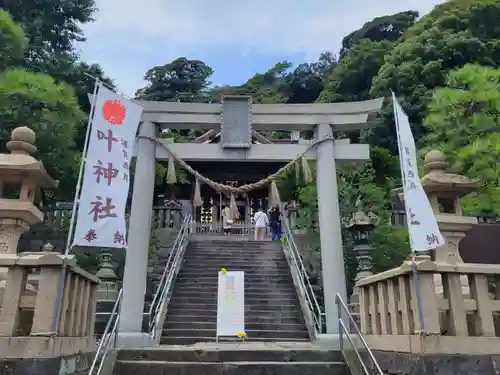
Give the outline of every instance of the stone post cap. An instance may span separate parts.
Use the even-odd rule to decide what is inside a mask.
[[[437,170],[443,170],[443,171],[448,167],[448,163],[447,163],[445,154],[441,151],[437,150],[431,150],[425,155],[424,160],[425,164],[424,167],[426,171]]]
[[[14,129],[11,134],[11,140],[7,143],[7,147],[9,151],[13,154],[22,154],[29,155],[34,153],[38,150],[35,145],[36,135],[34,131],[26,126],[22,126]]]

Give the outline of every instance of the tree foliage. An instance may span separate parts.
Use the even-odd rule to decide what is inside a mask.
[[[0,9],[0,72],[10,67],[22,62],[24,52],[27,42],[25,35],[21,27],[15,23],[9,13]]]
[[[412,11],[408,11],[376,18],[366,23],[359,29],[354,31],[342,39],[342,47],[340,51],[341,60],[348,53],[351,48],[364,40],[368,40],[374,42],[380,42],[384,41],[391,42],[396,42],[399,38],[403,36],[407,29],[412,26],[418,17],[418,12]]]
[[[449,73],[445,86],[436,90],[429,105],[427,117],[425,121],[427,131],[426,142],[429,147],[440,149],[444,151],[452,165],[453,169],[468,176],[483,180],[484,184],[481,190],[464,201],[469,211],[499,211],[500,193],[499,187],[500,171],[497,161],[500,156],[500,97],[498,91],[500,84],[500,69],[475,65],[467,65]]]
[[[10,13],[15,22],[21,26],[29,41],[23,65],[28,68],[51,75],[57,71],[61,59],[65,59],[74,54],[73,42],[85,41],[81,26],[93,20],[93,15],[96,9],[94,0],[0,0],[0,8]]]
[[[10,136],[10,132],[16,127],[23,125],[29,126],[36,132],[37,136],[38,157],[43,161],[49,173],[61,181],[61,191],[68,192],[71,198],[74,187],[73,182],[79,163],[75,163],[79,155],[74,142],[75,136],[85,117],[78,105],[77,99],[71,87],[63,83],[58,84],[49,76],[43,74],[30,72],[20,68],[4,71],[0,76],[0,122],[2,126],[0,130],[0,152],[6,152],[4,147]]]
[[[448,2],[438,6],[409,29],[386,57],[383,65],[374,79],[371,91],[372,96],[389,95],[389,90],[396,92],[403,100],[403,105],[410,119],[415,137],[419,139],[425,133],[421,123],[425,117],[428,104],[434,89],[444,85],[447,72],[470,63],[497,65],[500,39],[500,30],[494,19],[500,15],[500,2],[496,0],[475,0],[457,1]],[[392,121],[386,120],[385,125],[393,126]],[[395,139],[390,143],[396,144]]]
[[[213,69],[200,60],[189,60],[184,57],[180,57],[170,63],[152,68],[146,72],[144,79],[148,82],[147,86],[141,89],[136,92],[136,97],[141,100],[160,101],[177,101],[188,102],[205,101],[207,93],[206,90],[210,83],[208,80],[213,73]]]

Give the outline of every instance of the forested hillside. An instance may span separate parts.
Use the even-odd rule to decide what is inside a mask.
[[[240,86],[213,87],[210,81],[213,69],[204,62],[186,56],[152,68],[143,75],[148,84],[137,91],[136,98],[163,101],[218,101],[221,94],[249,94],[256,103],[301,103],[358,101],[396,93],[410,118],[418,148],[423,151],[437,148],[445,151],[454,171],[484,180],[482,190],[464,201],[465,211],[498,212],[500,198],[498,156],[499,151],[500,81],[500,0],[454,0],[441,5],[422,18],[413,10],[369,20],[359,29],[343,37],[341,51],[326,51],[314,62],[294,66],[286,61],[278,62],[267,71],[257,74]],[[56,0],[48,2],[44,12],[39,11],[34,0],[11,1],[0,0],[0,103],[0,148],[4,145],[10,131],[18,125],[31,125],[39,135],[40,155],[52,174],[62,181],[57,199],[72,199],[88,110],[87,94],[92,88],[92,81],[85,72],[99,77],[112,85],[113,72],[104,73],[98,65],[89,65],[80,60],[74,49],[74,42],[84,40],[80,26],[93,20],[95,4],[93,0]],[[378,118],[359,134],[347,134],[352,140],[370,143],[372,151],[372,163],[339,171],[342,210],[346,216],[352,210],[357,196],[363,196],[368,208],[387,222],[391,206],[391,190],[401,182],[391,103],[387,100]],[[374,234],[376,270],[381,270],[400,262],[407,253],[406,230],[382,224]],[[309,230],[314,248],[314,228],[309,227],[316,214],[316,184],[298,185],[294,176],[284,176],[279,184],[282,199],[299,198],[302,225]],[[269,137],[287,137],[287,133],[270,133]],[[160,185],[165,170],[158,168]],[[183,134],[175,135],[182,141]]]

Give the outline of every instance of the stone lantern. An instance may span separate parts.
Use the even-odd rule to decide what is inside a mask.
[[[476,217],[471,217],[463,216],[461,210],[460,199],[465,196],[477,190],[481,186],[481,181],[472,179],[462,175],[446,172],[448,166],[444,152],[433,150],[426,154],[424,159],[425,163],[424,167],[426,173],[420,180],[429,200],[441,233],[445,239],[445,245],[436,249],[433,253],[436,262],[446,262],[451,264],[462,263],[463,261],[459,253],[458,246],[460,241],[477,222]],[[469,295],[469,289],[467,277],[461,277],[462,290],[465,295]],[[439,294],[443,292],[441,276],[436,275],[435,283],[436,287],[436,292]],[[400,193],[402,189],[397,189]]]
[[[446,244],[435,251],[435,260],[439,262],[444,261],[452,263],[457,262],[462,262],[458,249],[458,244],[461,240],[477,221],[474,217],[463,216],[461,210],[460,199],[465,196],[477,190],[481,186],[481,181],[471,179],[462,175],[451,173],[445,171],[448,166],[445,155],[440,151],[432,150],[425,155],[425,169],[426,173],[421,179],[422,186],[427,195],[434,212],[440,231],[445,238]]]
[[[54,189],[59,184],[48,175],[42,163],[30,155],[38,150],[34,145],[36,137],[34,132],[27,127],[18,127],[12,131],[11,139],[6,145],[11,154],[0,154],[0,254],[16,254],[20,237],[25,232],[33,225],[42,222],[44,215],[34,204],[35,193],[37,188],[45,188]],[[2,302],[8,269],[1,267],[0,272],[0,307]],[[31,292],[35,291],[34,287],[28,283],[27,290]]]
[[[99,269],[95,275],[101,280],[101,284],[98,287],[97,292],[97,296],[98,302],[103,301],[115,301],[118,295],[119,291],[118,278],[114,270],[112,259],[112,252],[108,249],[104,249],[99,255]]]
[[[355,253],[357,262],[357,271],[355,279],[355,283],[364,278],[373,275],[373,269],[372,254],[373,248],[370,242],[372,232],[380,220],[376,215],[370,212],[366,213],[361,200],[359,197],[356,203],[357,211],[349,218],[343,218],[342,221],[344,226],[351,234],[353,241],[353,249]],[[349,305],[354,314],[359,314],[359,292],[357,287],[354,287],[352,294],[349,299]]]
[[[11,154],[0,154],[0,253],[16,254],[20,236],[33,225],[43,221],[43,214],[34,204],[35,193],[37,188],[47,188],[52,189],[57,187],[58,183],[49,176],[42,163],[31,156],[37,149],[34,145],[36,137],[34,132],[27,127],[18,127],[12,131],[11,140],[6,144]]]

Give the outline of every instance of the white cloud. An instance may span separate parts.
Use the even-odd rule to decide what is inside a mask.
[[[375,17],[407,10],[417,10],[424,13],[445,0],[349,0],[255,0],[251,1],[217,0],[121,0],[96,0],[99,9],[95,22],[84,27],[88,41],[80,46],[83,58],[88,61],[100,63],[108,74],[113,77],[124,92],[130,95],[142,84],[142,74],[153,65],[167,62],[179,56],[196,57],[200,55],[216,54],[218,49],[236,48],[240,51],[254,54],[289,54],[302,53],[312,59],[325,50],[338,51],[343,36],[358,28],[364,23]]]

